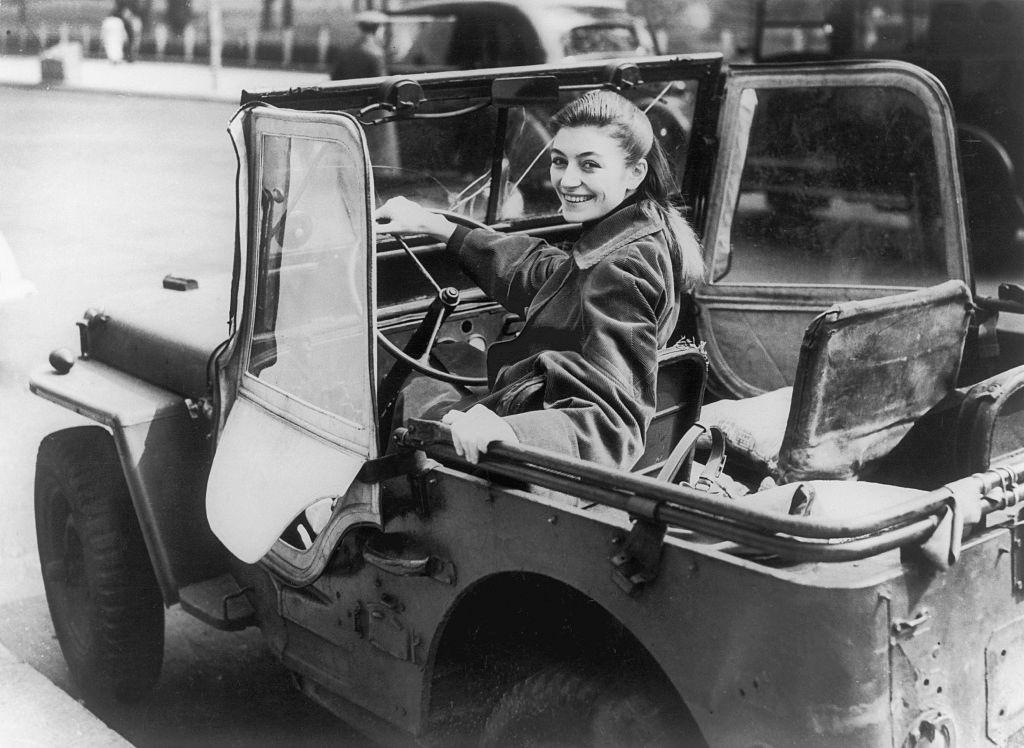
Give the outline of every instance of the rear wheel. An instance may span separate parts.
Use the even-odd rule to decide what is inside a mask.
[[[163,662],[164,614],[161,595],[145,546],[112,439],[103,428],[89,426],[56,432],[44,438],[38,450],[35,483],[35,514],[38,546],[48,604],[58,639],[71,674],[87,701],[136,700],[144,696],[156,682]]]
[[[667,700],[659,700],[655,695],[631,688],[613,679],[569,666],[559,665],[544,670],[521,681],[504,694],[490,715],[484,729],[482,744],[490,748],[513,746],[524,748],[540,746],[629,748],[698,745],[701,741],[672,712]]]

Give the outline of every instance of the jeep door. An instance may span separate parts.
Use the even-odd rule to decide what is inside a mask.
[[[735,67],[728,74],[719,129],[720,148],[704,237],[708,279],[696,294],[699,330],[708,347],[716,394],[725,397],[747,397],[793,384],[802,335],[810,320],[833,303],[882,296],[962,278],[973,289],[966,252],[952,113],[942,85],[924,71],[894,61],[843,66]]]
[[[362,129],[345,114],[293,112],[259,105],[242,113],[248,133],[248,246],[243,308],[237,324],[234,374],[235,397],[219,439],[207,490],[207,513],[213,531],[232,553],[249,564],[263,559],[297,583],[317,576],[341,534],[355,523],[378,523],[377,488],[355,479],[362,465],[378,453],[375,422],[374,259],[369,220],[372,185]]]

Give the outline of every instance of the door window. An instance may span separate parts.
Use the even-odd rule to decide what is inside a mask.
[[[369,421],[370,362],[366,337],[368,310],[365,276],[366,240],[366,215],[360,202],[345,199],[347,195],[363,193],[360,169],[353,167],[341,143],[267,134],[262,145],[263,175],[260,192],[260,269],[256,292],[253,331],[247,373],[258,381],[318,411],[338,417],[355,426]]]
[[[929,117],[922,101],[905,89],[860,85],[834,88],[815,87],[748,89],[742,95],[753,110],[745,161],[737,187],[731,224],[718,238],[716,249],[729,251],[730,260],[717,279],[726,282],[769,282],[804,284],[923,286],[947,279],[945,231]]]

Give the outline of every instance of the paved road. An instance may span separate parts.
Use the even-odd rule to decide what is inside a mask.
[[[190,274],[206,281],[229,273],[232,242],[234,155],[224,128],[234,109],[232,104],[176,101],[85,93],[0,89],[0,229],[24,277],[37,287],[37,294],[0,303],[0,410],[4,418],[0,434],[0,469],[5,477],[0,503],[5,521],[0,524],[0,600],[39,590],[31,502],[31,488],[35,449],[41,436],[55,428],[80,422],[75,416],[27,394],[28,371],[46,363],[48,352],[58,344],[78,349],[75,322],[86,308],[107,297],[145,285],[157,286],[166,273]]]
[[[95,712],[109,727],[140,748],[164,746],[259,748],[263,746],[303,746],[326,745],[354,748],[365,745],[366,741],[295,689],[287,672],[263,647],[257,630],[234,633],[216,631],[175,608],[168,612],[164,667],[161,678],[151,696],[138,704],[109,707]],[[44,597],[33,597],[0,605],[0,640],[17,656],[76,698],[81,696],[69,678],[54,635]]]
[[[82,93],[0,88],[0,229],[24,277],[37,287],[36,294],[0,303],[0,472],[4,477],[0,509],[0,643],[74,696],[46,609],[36,555],[32,506],[33,465],[37,443],[49,431],[85,421],[27,393],[28,371],[45,364],[48,351],[61,344],[78,351],[75,321],[90,304],[143,285],[158,286],[167,272],[199,277],[200,283],[227,282],[232,250],[234,154],[224,128],[235,107],[231,104]],[[152,697],[137,706],[100,714],[104,722],[137,745],[260,745],[363,744],[348,728],[295,691],[286,672],[265,651],[255,630],[234,634],[215,631],[175,609],[168,613],[165,673]]]

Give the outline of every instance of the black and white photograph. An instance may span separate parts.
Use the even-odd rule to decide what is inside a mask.
[[[3,0],[0,9],[0,746],[454,748],[1024,748],[1024,0]]]

